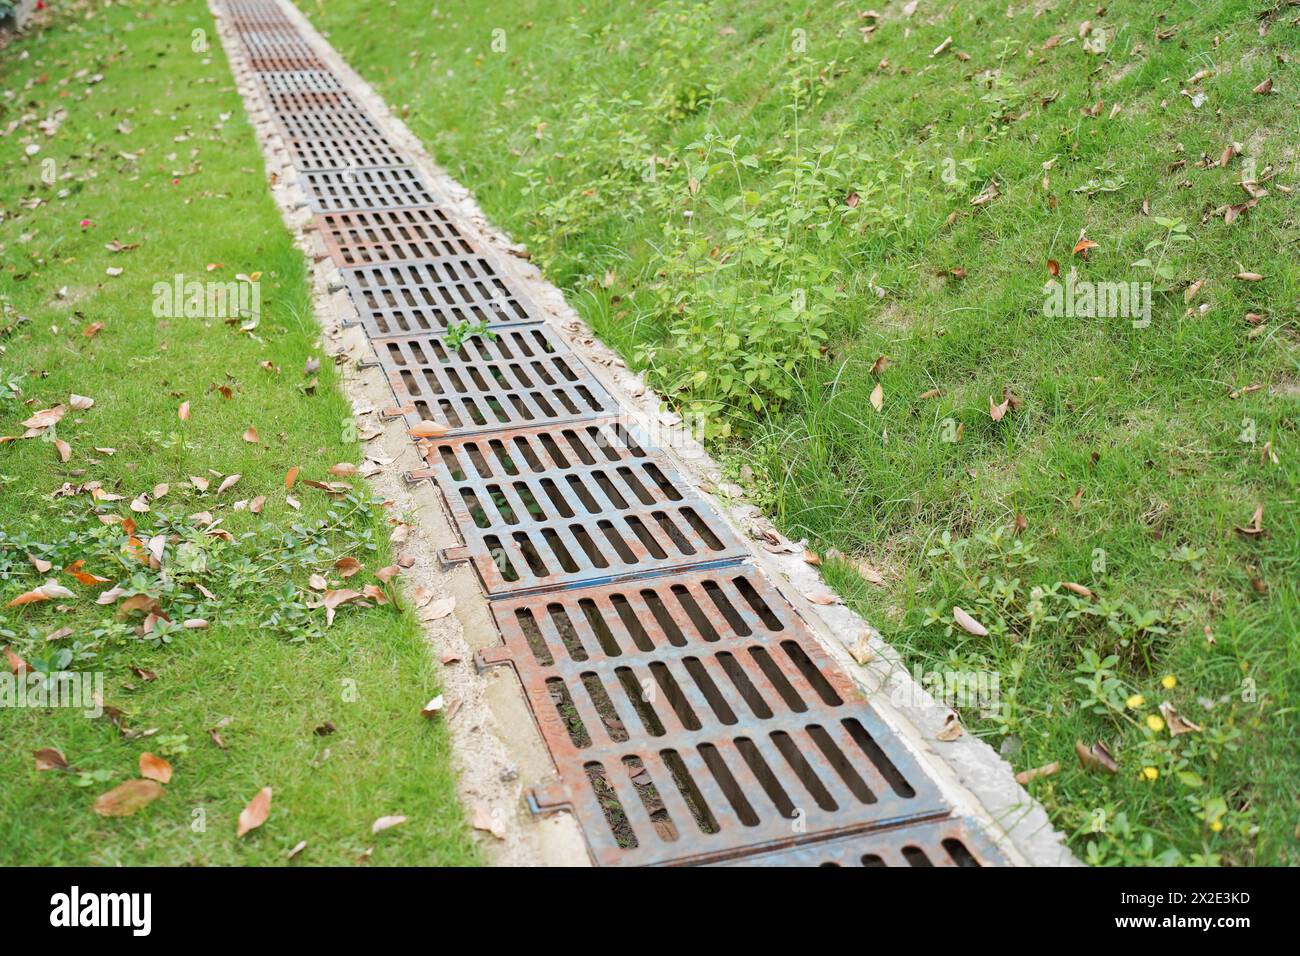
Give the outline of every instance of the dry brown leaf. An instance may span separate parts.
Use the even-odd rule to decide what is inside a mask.
[[[995,422],[1001,421],[1010,407],[1010,399],[1005,399],[999,404],[995,404],[991,396],[989,398],[989,412],[991,419]]]
[[[1274,82],[1272,77],[1270,76],[1253,88],[1253,93],[1261,95],[1267,95],[1272,93],[1274,88]]]
[[[1176,737],[1182,734],[1201,731],[1202,727],[1185,718],[1167,701],[1162,701],[1159,705],[1159,710],[1165,721],[1171,735]]]
[[[141,777],[163,784],[169,783],[173,772],[171,764],[163,758],[146,751],[139,756],[139,769]]]
[[[427,608],[421,613],[421,618],[426,621],[432,621],[444,618],[451,614],[455,606],[455,596],[441,599],[428,604]]]
[[[883,403],[883,388],[881,383],[878,381],[870,394],[870,402],[873,408],[878,412],[882,411]]]
[[[299,467],[295,466],[289,469],[285,476],[284,485],[286,490],[292,490],[300,471]]]
[[[217,490],[218,495],[232,487],[240,481],[242,475],[238,474],[232,474],[223,479]]]
[[[262,511],[267,497],[260,495],[255,497],[249,502],[248,509],[252,514],[260,514]]]
[[[250,426],[243,434],[243,440],[249,443],[260,443],[260,438],[255,427]]]
[[[95,404],[95,399],[88,397],[79,395],[72,393],[69,402],[70,407],[76,410],[86,410],[90,408]]]
[[[346,578],[350,577],[358,573],[362,568],[362,564],[354,557],[349,556],[338,559],[335,563],[334,567],[341,577]]]
[[[181,403],[178,409],[178,418],[183,421],[188,421],[190,417],[190,403],[187,401]]]
[[[35,767],[36,771],[62,770],[69,769],[69,764],[62,752],[57,748],[50,747],[32,751],[35,759]]]
[[[957,715],[953,712],[949,712],[946,717],[943,725],[940,730],[936,733],[935,738],[940,741],[949,742],[958,739],[964,734],[964,730]]]
[[[836,595],[828,591],[815,591],[804,594],[806,599],[815,604],[823,606],[837,605],[842,603],[840,598]]]
[[[427,702],[421,710],[421,715],[427,719],[434,719],[441,713],[444,708],[444,699],[443,695],[439,694]]]
[[[1079,739],[1075,746],[1076,752],[1083,767],[1090,770],[1097,769],[1113,774],[1118,773],[1118,765],[1104,744],[1100,742],[1095,743],[1089,748]]]
[[[378,818],[373,822],[371,830],[372,834],[377,834],[386,830],[400,825],[406,822],[408,818],[403,815],[391,815]]]
[[[1085,237],[1081,237],[1073,249],[1073,255],[1083,255],[1086,259],[1087,250],[1098,247],[1098,243]]]
[[[263,825],[269,816],[272,800],[272,789],[264,786],[240,813],[237,830],[237,838],[241,838],[251,831]]]
[[[402,569],[396,565],[393,565],[378,569],[375,573],[375,577],[382,583],[387,583],[393,578],[399,575]]]
[[[1082,597],[1091,598],[1094,596],[1093,592],[1086,586],[1073,582],[1062,582],[1061,586],[1067,590]]]
[[[425,420],[408,429],[408,432],[411,436],[419,438],[428,438],[437,437],[447,433],[450,429],[446,426],[433,421]]]
[[[850,650],[851,656],[860,665],[866,665],[875,657],[874,652],[871,646],[871,633],[864,629],[858,636]]]
[[[343,462],[331,466],[328,470],[329,473],[337,477],[351,477],[357,474],[357,466],[351,463]]]
[[[1244,527],[1239,526],[1235,527],[1236,531],[1248,537],[1256,537],[1261,536],[1265,533],[1262,527],[1262,519],[1264,511],[1264,507],[1262,504],[1258,506],[1253,514],[1250,524]]]
[[[1045,765],[1018,773],[1015,777],[1016,781],[1023,786],[1035,779],[1040,777],[1051,776],[1058,772],[1060,767],[1059,762],[1054,761]]]
[[[37,557],[29,553],[26,557],[39,573],[44,574],[51,570],[53,566],[51,562],[45,560]]]
[[[52,600],[57,598],[68,599],[76,599],[76,594],[60,584],[55,579],[50,579],[44,584],[20,595],[9,602],[6,607],[16,607],[28,604]]]
[[[94,812],[105,817],[118,817],[132,815],[162,795],[164,790],[157,781],[144,779],[129,780],[98,797],[94,804]]]
[[[303,840],[296,844],[288,853],[286,859],[292,860],[300,854],[307,846],[307,841]]]
[[[67,410],[65,405],[60,404],[51,408],[40,410],[21,423],[28,429],[44,429],[57,424],[64,416]]]
[[[480,803],[475,805],[472,820],[472,824],[475,829],[488,832],[498,839],[504,839],[506,835],[506,829],[501,814],[493,812],[487,805]]]
[[[962,629],[975,636],[987,636],[989,632],[985,627],[976,620],[967,612],[957,606],[953,606],[953,616],[955,621]]]

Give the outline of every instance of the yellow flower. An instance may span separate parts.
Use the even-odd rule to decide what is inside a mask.
[[[1128,697],[1126,701],[1126,706],[1130,709],[1137,709],[1143,706],[1145,702],[1144,697],[1140,694],[1135,694]]]
[[[1164,729],[1165,721],[1159,716],[1153,714],[1146,717],[1146,725],[1154,732],[1158,733]]]
[[[1144,778],[1149,781],[1155,781],[1159,776],[1159,772],[1157,768],[1151,766],[1147,766],[1142,769],[1141,773]]]
[[[1177,683],[1177,678],[1173,675],[1166,675],[1161,680],[1162,687],[1166,689],[1173,689]]]
[[[1223,828],[1223,823],[1219,820],[1214,820],[1210,825],[1210,829],[1214,832],[1220,832]]]

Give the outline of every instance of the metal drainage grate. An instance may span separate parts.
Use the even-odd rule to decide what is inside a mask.
[[[845,676],[835,668],[791,608],[750,564],[496,601],[491,606],[505,644],[479,653],[480,666],[508,663],[517,671],[560,776],[560,785],[533,791],[532,802],[538,811],[570,806],[578,818],[594,857],[600,864],[650,864],[707,862],[947,814],[947,808],[934,786]]]
[[[342,265],[352,265],[413,260],[430,260],[474,255],[475,251],[447,215],[435,206],[388,210],[360,211],[349,210],[321,215],[316,222],[331,256]]]
[[[338,140],[355,138],[385,140],[384,132],[365,112],[340,113],[305,113],[271,114],[288,140]]]
[[[271,112],[276,114],[299,113],[325,114],[332,117],[340,113],[349,116],[367,116],[361,104],[345,90],[328,90],[326,91],[302,91],[268,92],[267,97],[271,106]]]
[[[684,567],[734,563],[749,555],[743,544],[661,453],[653,452],[637,428],[607,419],[497,432],[485,435],[435,438],[425,457],[431,468],[415,475],[435,478],[466,546],[444,552],[444,559],[470,558],[489,595],[600,583]]]
[[[1005,865],[1006,860],[987,837],[974,828],[964,826],[960,820],[951,818],[930,822],[915,823],[905,827],[834,839],[727,861],[725,865],[792,866],[801,867],[979,867]]]
[[[300,173],[300,179],[316,213],[361,208],[387,208],[435,203],[439,200],[427,188],[414,167],[398,167],[305,171]]]
[[[617,403],[559,340],[542,325],[505,329],[491,336],[475,335],[453,350],[439,339],[422,336],[384,339],[373,344],[395,394],[411,426],[422,420],[435,421],[463,434],[539,425],[546,423],[610,416],[618,412]]]
[[[325,63],[315,56],[250,55],[248,61],[250,70],[261,72],[271,72],[317,70],[327,69]]]
[[[294,92],[302,93],[343,91],[342,85],[332,73],[322,70],[303,70],[299,71],[270,72],[262,73],[259,77],[267,92],[272,94]]]
[[[386,139],[361,137],[333,140],[287,140],[286,145],[292,155],[294,167],[300,171],[332,170],[400,166],[409,163],[408,158],[394,149]]]
[[[343,273],[368,334],[372,339],[422,333],[442,334],[451,326],[487,324],[493,327],[538,322],[542,316],[529,300],[506,285],[481,256],[420,262],[376,264],[343,269]]]

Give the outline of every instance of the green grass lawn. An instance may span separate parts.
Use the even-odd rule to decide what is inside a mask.
[[[333,499],[304,480],[339,480],[325,471],[337,462],[360,462],[357,439],[332,361],[320,351],[303,261],[275,210],[258,148],[202,0],[66,4],[44,29],[1,49],[0,160],[0,436],[23,436],[22,422],[77,395],[93,399],[39,436],[0,444],[0,641],[35,670],[101,673],[106,717],[88,720],[79,708],[0,708],[0,862],[7,864],[280,864],[301,840],[300,863],[351,865],[363,857],[377,864],[467,864],[479,859],[457,800],[445,727],[422,719],[419,708],[437,691],[437,673],[411,613],[345,604],[329,627],[309,575],[359,590],[393,561],[389,518],[355,477],[353,493]],[[241,273],[260,281],[261,317],[156,317],[154,283],[185,279],[228,282]],[[144,751],[166,758],[174,772],[161,797],[131,816],[102,817],[92,810],[98,796],[138,775]],[[236,839],[239,811],[265,786],[274,790],[270,817],[260,829]],[[95,604],[109,584],[81,583],[64,568],[74,563],[126,590],[116,603]],[[14,599],[53,578],[74,596],[10,606]],[[60,749],[71,769],[37,772],[33,750]],[[372,822],[397,813],[409,822],[372,837]],[[345,582],[333,564],[350,556],[364,568]],[[147,561],[151,541],[162,548],[158,567]],[[292,466],[302,471],[292,492],[284,480]],[[145,620],[154,600],[168,620]],[[230,535],[214,537],[203,511]],[[239,483],[218,493],[227,475]]]
[[[1060,762],[1029,785],[1082,858],[1098,863],[1300,863],[1296,711],[1300,677],[1300,429],[1300,229],[1297,225],[1300,8],[1271,0],[1058,2],[812,4],[783,2],[407,2],[397,5],[299,1],[503,228],[519,238],[600,335],[641,367],[682,410],[701,416],[734,477],[794,535],[845,557],[826,561],[828,577],[919,669],[997,673],[1001,705],[990,715],[966,708],[963,721],[1022,770]],[[1052,268],[1067,283],[1138,283],[1150,292],[1150,319],[1116,308],[1052,313],[1043,288]],[[1118,772],[1080,766],[1075,742],[1109,747]],[[953,606],[967,610],[989,633],[978,636],[954,624]],[[1202,729],[1173,736],[1166,705]]]

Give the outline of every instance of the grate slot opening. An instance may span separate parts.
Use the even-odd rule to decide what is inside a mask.
[[[521,631],[524,635],[536,661],[540,665],[546,667],[553,666],[554,661],[541,630],[531,611],[526,608],[515,609],[515,616]]]
[[[653,686],[648,682],[639,683],[630,667],[623,666],[615,668],[615,675],[646,730],[653,737],[663,737],[667,732],[647,698],[653,694]]]
[[[951,837],[942,840],[941,845],[948,853],[953,862],[960,867],[981,867],[982,865],[960,840]]]
[[[611,785],[603,766],[597,762],[589,762],[583,766],[593,793],[609,828],[620,848],[637,848],[640,844],[617,793]]]
[[[878,744],[856,718],[845,718],[841,723],[881,775],[890,785],[896,794],[905,798],[915,797],[915,791]]]
[[[809,736],[822,752],[831,768],[838,774],[850,791],[861,803],[869,805],[877,802],[877,798],[868,785],[857,772],[850,761],[835,743],[830,734],[821,725],[812,725],[807,728]]]
[[[774,731],[769,736],[788,764],[820,809],[832,813],[840,808],[801,752],[790,734],[785,731]]]
[[[581,750],[591,746],[591,738],[565,683],[560,677],[547,678],[546,684],[552,703],[561,722],[565,728],[573,745]]]
[[[628,741],[629,735],[598,675],[594,672],[586,672],[581,675],[581,680],[610,739],[615,743],[623,743]]]
[[[747,827],[759,826],[760,819],[722,757],[717,747],[708,743],[699,745],[699,753],[713,776],[716,783],[730,804],[740,822]]]
[[[910,844],[902,849],[902,853],[909,866],[914,867],[933,867],[934,865],[929,858],[921,848]]]
[[[734,742],[745,763],[761,788],[781,816],[787,819],[797,819],[797,808],[753,740],[746,737],[737,737]]]

